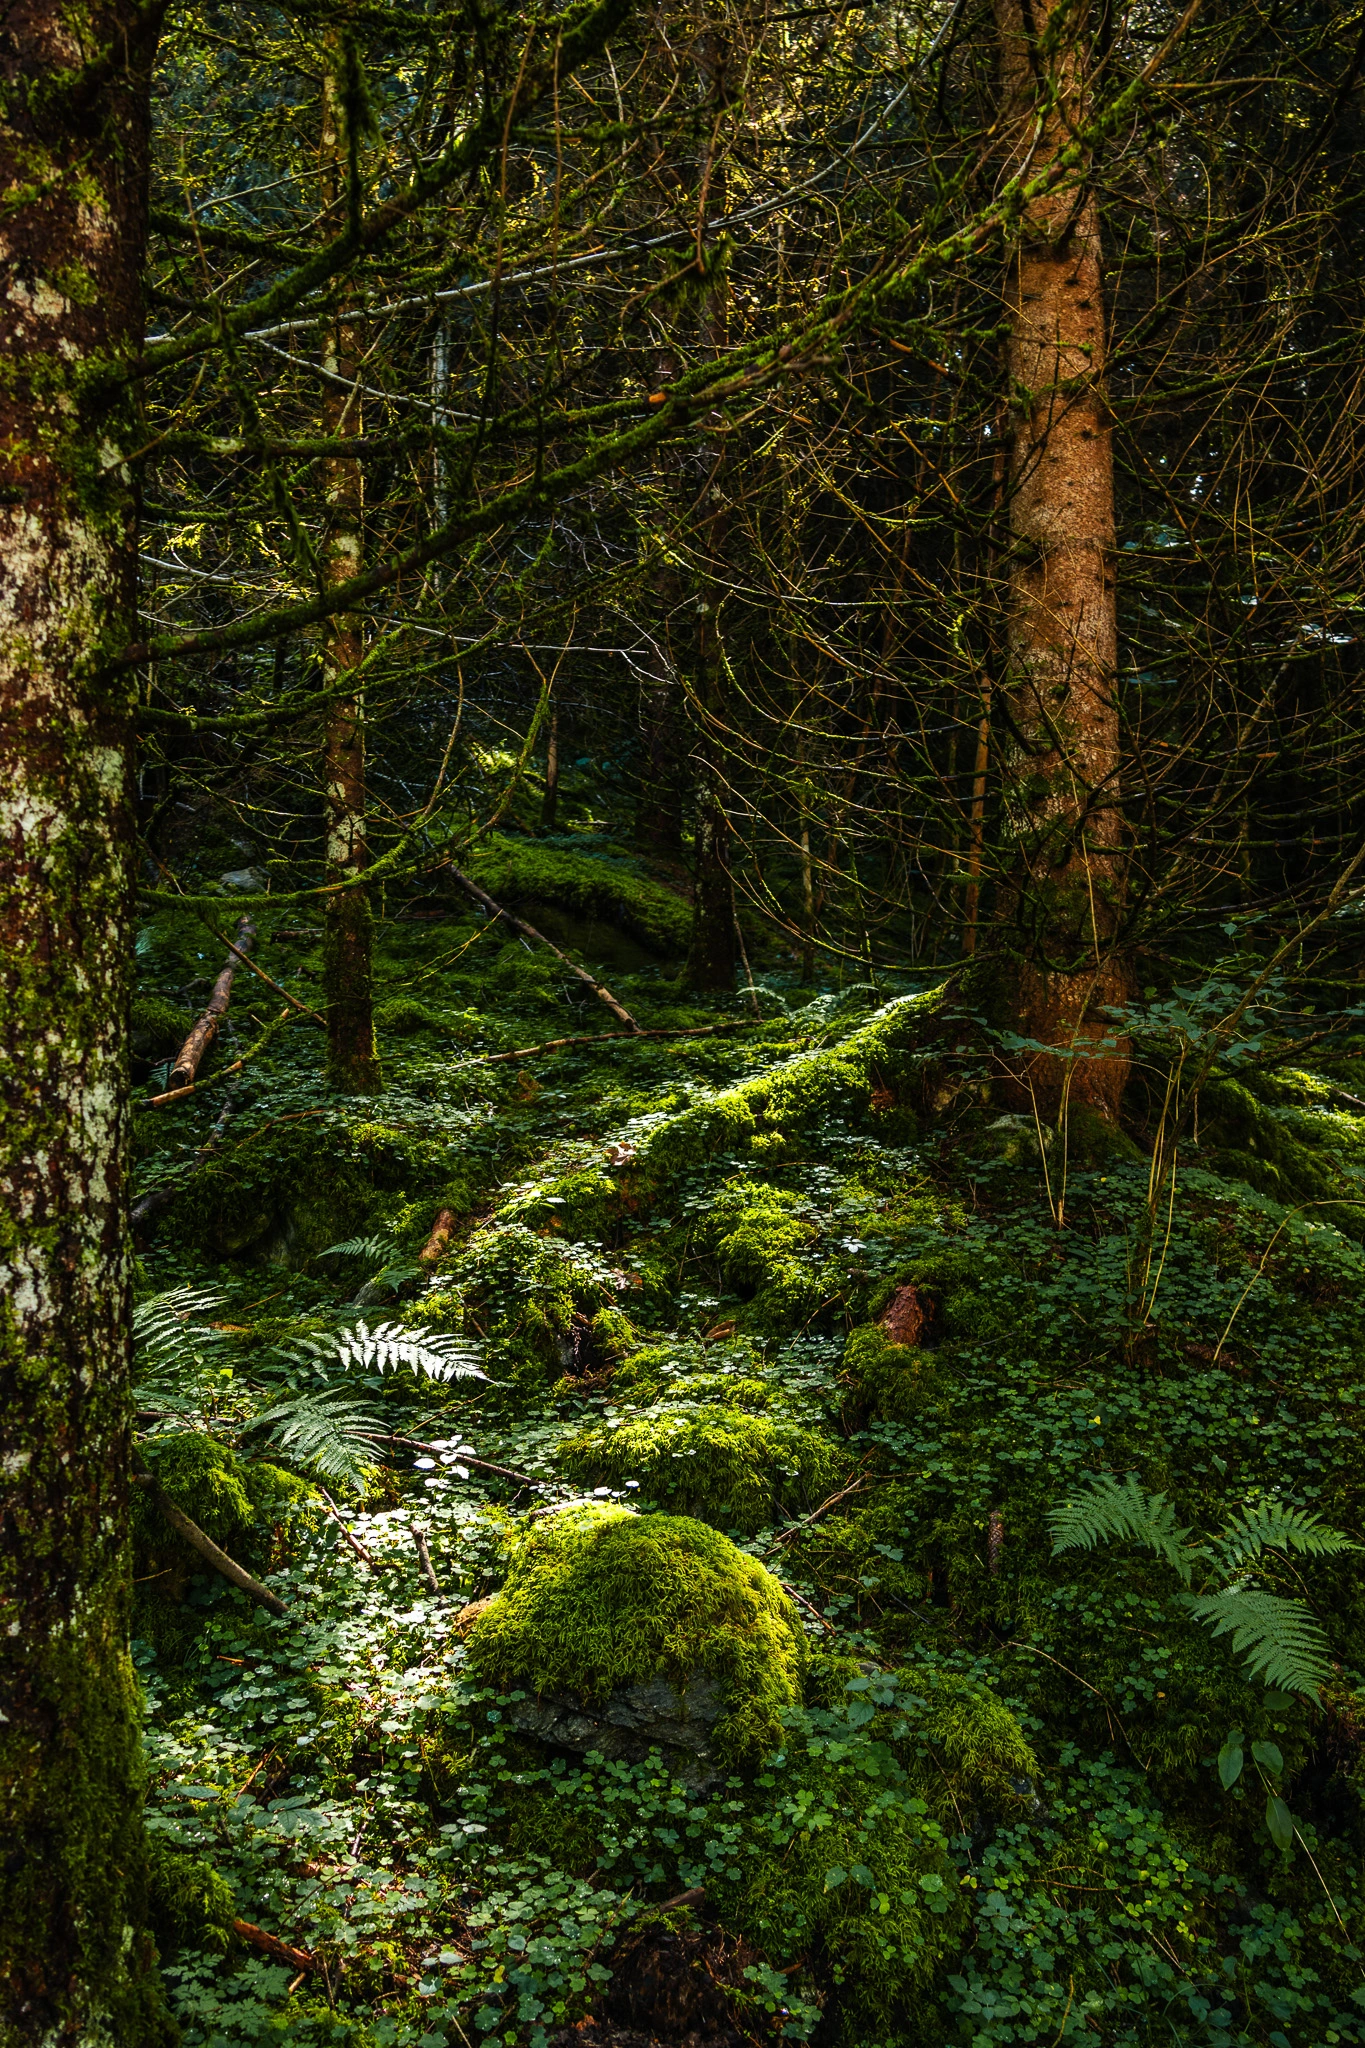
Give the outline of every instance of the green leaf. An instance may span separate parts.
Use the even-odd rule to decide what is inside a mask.
[[[1226,1738],[1218,1755],[1217,1766],[1221,1784],[1225,1791],[1231,1789],[1242,1772],[1244,1760],[1242,1730],[1234,1729]]]
[[[1215,1547],[1223,1571],[1230,1575],[1269,1548],[1315,1556],[1336,1555],[1356,1550],[1360,1546],[1345,1535],[1324,1525],[1319,1516],[1270,1498],[1242,1511],[1231,1521]]]
[[[1273,1793],[1267,1798],[1266,1813],[1266,1824],[1274,1844],[1283,1851],[1289,1850],[1292,1846],[1294,1832],[1292,1818],[1287,1806],[1281,1797]]]
[[[1283,1773],[1283,1759],[1281,1751],[1273,1742],[1259,1741],[1252,1744],[1252,1755],[1255,1762],[1276,1777]]]
[[[847,1873],[841,1866],[833,1866],[826,1872],[824,1889],[828,1891],[838,1889],[847,1881]]]
[[[873,1873],[866,1865],[860,1863],[852,1866],[849,1874],[856,1883],[868,1889],[875,1889],[875,1879]]]

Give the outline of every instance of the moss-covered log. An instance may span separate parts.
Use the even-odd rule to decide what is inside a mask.
[[[106,664],[132,631],[136,576],[133,476],[125,460],[137,420],[107,398],[106,368],[140,350],[149,66],[157,12],[121,0],[58,0],[7,14],[0,175],[8,198],[0,233],[0,449],[0,1064],[5,1102],[0,1120],[0,1454],[7,1492],[0,1557],[5,1652],[0,1690],[0,1818],[5,1850],[0,1926],[0,2040],[138,2046],[167,2038],[147,1917],[137,1686],[129,1660],[127,1519],[129,1260],[126,1206],[130,809],[129,742],[135,678]]]

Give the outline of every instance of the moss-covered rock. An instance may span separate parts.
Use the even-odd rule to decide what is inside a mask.
[[[579,1434],[560,1447],[559,1461],[568,1475],[583,1484],[620,1486],[635,1480],[649,1501],[750,1535],[782,1515],[813,1506],[830,1490],[845,1466],[839,1452],[826,1439],[791,1422],[734,1409],[706,1407],[696,1412],[653,1412]]]
[[[953,1380],[941,1354],[924,1346],[895,1343],[880,1323],[858,1327],[850,1334],[845,1351],[845,1370],[859,1408],[891,1421],[903,1421],[939,1405]]]
[[[782,1711],[797,1703],[808,1652],[793,1607],[773,1576],[709,1526],[680,1516],[636,1515],[615,1506],[587,1504],[567,1509],[532,1527],[514,1551],[505,1586],[473,1627],[467,1653],[481,1683],[571,1695],[590,1704],[603,1702],[614,1689],[664,1677],[684,1698],[689,1682],[704,1676],[721,1686],[722,1711],[714,1726],[713,1748],[723,1763],[751,1764],[780,1740]]]

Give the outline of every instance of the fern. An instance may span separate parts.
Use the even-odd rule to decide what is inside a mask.
[[[1323,1632],[1303,1602],[1263,1591],[1229,1587],[1210,1594],[1189,1597],[1190,1610],[1218,1636],[1231,1632],[1233,1650],[1247,1654],[1248,1677],[1261,1675],[1267,1685],[1318,1700],[1318,1687],[1331,1676],[1329,1645]]]
[[[382,1372],[407,1368],[430,1379],[448,1381],[459,1378],[487,1379],[478,1364],[479,1347],[461,1338],[439,1333],[410,1331],[395,1323],[380,1323],[372,1331],[360,1320],[351,1331],[337,1333],[331,1340],[305,1339],[291,1347],[292,1355],[302,1363],[325,1370],[340,1367]]]
[[[1099,1542],[1129,1540],[1140,1543],[1173,1566],[1186,1586],[1190,1583],[1192,1559],[1202,1553],[1187,1543],[1192,1531],[1179,1525],[1172,1506],[1164,1494],[1149,1494],[1139,1486],[1134,1473],[1121,1484],[1109,1474],[1093,1480],[1087,1492],[1063,1504],[1049,1514],[1054,1556],[1068,1549],[1094,1549]]]
[[[166,1378],[184,1379],[187,1363],[194,1365],[196,1348],[221,1343],[221,1334],[201,1320],[222,1307],[222,1298],[214,1289],[180,1286],[154,1295],[133,1307],[132,1328],[136,1390],[155,1390],[159,1399],[167,1396]]]
[[[336,1257],[358,1258],[381,1263],[401,1260],[404,1256],[398,1242],[390,1236],[355,1237],[327,1247],[317,1254],[317,1258]]]
[[[1288,1507],[1276,1500],[1267,1500],[1241,1512],[1230,1523],[1215,1546],[1220,1563],[1229,1576],[1268,1547],[1313,1556],[1337,1555],[1360,1548],[1353,1540],[1323,1524],[1319,1516],[1294,1507]]]
[[[288,1398],[253,1418],[250,1429],[269,1429],[268,1443],[287,1461],[304,1467],[322,1478],[357,1491],[364,1491],[389,1435],[383,1420],[372,1405],[337,1388]]]

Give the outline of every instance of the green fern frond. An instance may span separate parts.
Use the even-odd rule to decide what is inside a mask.
[[[329,1340],[306,1339],[291,1348],[295,1357],[315,1368],[330,1369],[341,1368],[383,1372],[407,1368],[419,1376],[445,1381],[460,1378],[487,1379],[477,1362],[480,1348],[467,1340],[447,1334],[409,1330],[395,1323],[380,1323],[372,1331],[360,1320],[351,1331],[339,1332]]]
[[[221,1333],[207,1326],[204,1320],[222,1307],[222,1297],[213,1289],[181,1286],[151,1296],[133,1308],[132,1325],[135,1373],[140,1383],[153,1387],[168,1369],[182,1369],[187,1351],[222,1341]]]
[[[1229,1588],[1216,1593],[1190,1598],[1188,1604],[1196,1617],[1210,1627],[1216,1637],[1232,1632],[1232,1647],[1247,1656],[1248,1676],[1262,1675],[1266,1685],[1287,1692],[1297,1692],[1317,1701],[1319,1687],[1331,1676],[1330,1649],[1322,1630],[1303,1602],[1263,1591]]]
[[[1240,1512],[1227,1526],[1214,1548],[1225,1574],[1232,1575],[1239,1567],[1269,1548],[1315,1556],[1337,1555],[1358,1549],[1359,1545],[1340,1532],[1322,1523],[1320,1516],[1273,1500],[1264,1500]]]
[[[254,1418],[250,1430],[267,1429],[270,1447],[287,1463],[300,1466],[323,1479],[362,1492],[380,1459],[388,1434],[384,1421],[371,1404],[335,1388],[321,1393],[297,1395],[277,1404]]]
[[[385,1262],[401,1260],[403,1256],[401,1248],[395,1239],[385,1234],[371,1237],[357,1237],[328,1246],[315,1255],[319,1258],[334,1257],[359,1258],[374,1262]]]
[[[1099,1543],[1125,1540],[1140,1543],[1172,1566],[1187,1586],[1191,1578],[1191,1559],[1201,1553],[1187,1543],[1192,1531],[1179,1525],[1173,1507],[1165,1495],[1149,1493],[1139,1486],[1136,1475],[1130,1473],[1121,1485],[1111,1474],[1094,1479],[1086,1492],[1074,1497],[1049,1513],[1054,1555],[1075,1548],[1094,1549]]]

